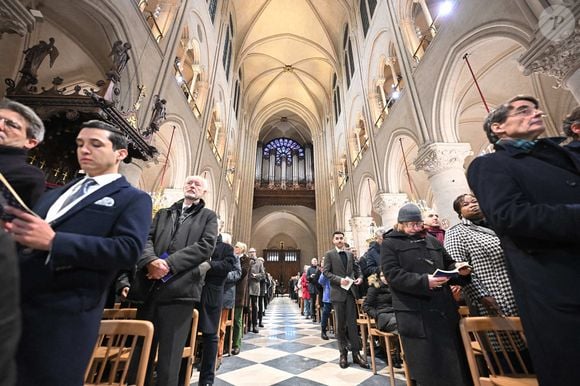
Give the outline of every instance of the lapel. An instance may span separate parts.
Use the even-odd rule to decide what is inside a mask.
[[[126,179],[122,176],[116,180],[106,185],[94,192],[88,195],[74,206],[67,212],[60,217],[54,220],[51,224],[53,226],[57,226],[64,221],[70,218],[89,205],[102,198],[110,195],[128,186]],[[49,208],[60,195],[59,195],[50,203]]]

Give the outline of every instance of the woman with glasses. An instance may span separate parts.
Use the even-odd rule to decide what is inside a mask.
[[[392,297],[399,332],[412,380],[421,386],[472,385],[459,334],[459,313],[448,284],[467,284],[470,280],[470,269],[466,264],[456,263],[435,238],[427,234],[423,226],[420,209],[416,205],[408,203],[400,209],[394,230],[385,234],[381,249],[381,267],[391,287]],[[433,275],[436,270],[453,270],[459,268],[456,277]]]

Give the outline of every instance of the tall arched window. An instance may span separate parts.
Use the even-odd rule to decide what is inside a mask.
[[[363,33],[366,38],[368,30],[370,26],[370,21],[371,21],[377,4],[377,0],[360,0],[359,7],[360,14],[362,23]]]
[[[333,81],[332,85],[333,89],[333,102],[334,106],[335,122],[336,123],[341,112],[340,93],[340,87],[337,81],[337,77],[336,72],[333,76]]]
[[[351,40],[349,34],[349,29],[348,24],[345,28],[343,40],[344,50],[344,65],[346,77],[347,84],[347,88],[349,88],[351,82],[354,75],[354,70],[355,70],[353,53]]]
[[[232,17],[230,13],[228,28],[227,26],[227,31],[225,35],[224,45],[223,56],[222,60],[226,76],[226,79],[229,79],[230,66],[232,58],[233,37],[234,33]]]

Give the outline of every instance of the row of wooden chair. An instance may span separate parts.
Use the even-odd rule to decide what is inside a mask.
[[[144,386],[148,362],[154,331],[153,325],[150,321],[136,320],[136,308],[125,308],[123,309],[105,309],[100,326],[98,338],[90,361],[85,374],[85,386],[126,385],[129,367],[136,349],[137,341],[143,341],[136,371],[135,386]],[[197,335],[197,329],[199,314],[194,308],[192,316],[192,323],[190,340],[183,350],[182,358],[187,360],[185,376],[185,384],[189,384],[192,375]]]

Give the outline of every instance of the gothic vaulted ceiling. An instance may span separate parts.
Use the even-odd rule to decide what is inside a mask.
[[[329,110],[332,90],[332,79],[335,72],[340,71],[339,67],[344,29],[351,6],[346,0],[236,0],[234,4],[235,12],[235,23],[237,27],[235,43],[236,64],[235,71],[241,68],[242,74],[242,87],[246,113],[252,128],[259,130],[285,118],[293,124],[301,137],[311,138],[314,131],[321,129],[323,121]]]

